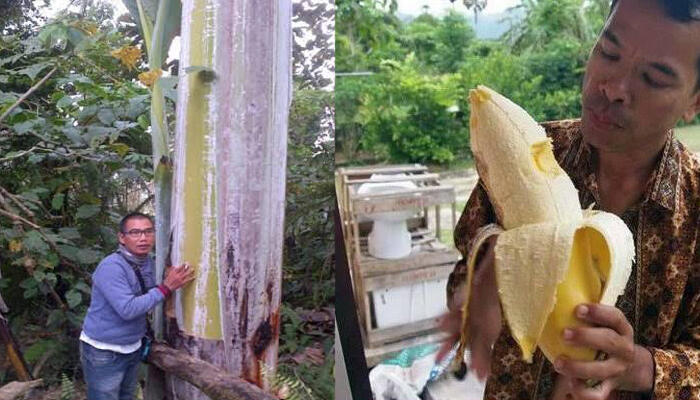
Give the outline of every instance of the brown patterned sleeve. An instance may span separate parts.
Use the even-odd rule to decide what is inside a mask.
[[[447,297],[448,308],[451,308],[451,300],[457,288],[466,280],[467,272],[465,260],[467,259],[470,251],[473,239],[478,236],[479,232],[490,224],[496,222],[495,215],[482,181],[479,179],[467,202],[458,222],[454,232],[454,241],[455,245],[462,255],[462,259],[456,264],[452,273],[450,274],[447,285]]]
[[[684,301],[674,328],[679,333],[672,335],[677,338],[668,345],[661,348],[648,347],[652,354],[654,362],[654,380],[653,399],[700,399],[700,292],[696,289],[700,288],[700,261],[691,266],[691,271],[684,295],[689,299]],[[695,257],[699,258],[697,252]]]

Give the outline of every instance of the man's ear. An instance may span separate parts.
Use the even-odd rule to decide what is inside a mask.
[[[690,123],[700,111],[700,90],[697,90],[694,95],[694,100],[688,108],[683,115],[683,119],[686,123]]]
[[[118,234],[118,240],[121,245],[125,245],[124,240],[124,234],[120,232]]]

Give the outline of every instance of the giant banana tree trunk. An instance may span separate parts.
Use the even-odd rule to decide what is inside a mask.
[[[172,216],[173,239],[171,256],[174,266],[188,261],[195,267],[197,279],[178,293],[175,300],[176,325],[169,333],[171,344],[263,387],[262,366],[275,370],[278,342],[287,127],[291,90],[291,1],[217,0],[184,0],[182,14],[180,71],[179,75]],[[178,399],[207,398],[190,385],[170,377],[168,392]]]

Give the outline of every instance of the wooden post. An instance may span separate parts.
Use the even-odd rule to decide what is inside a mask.
[[[436,205],[435,206],[435,214],[436,218],[435,225],[436,228],[435,237],[438,241],[440,241],[441,229],[441,225],[440,221],[441,215],[441,208],[439,204],[438,204]]]

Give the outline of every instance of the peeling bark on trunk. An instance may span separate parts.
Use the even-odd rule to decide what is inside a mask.
[[[291,2],[282,0],[265,2],[250,0],[185,0],[183,4],[179,91],[178,99],[172,217],[173,235],[172,256],[173,266],[189,261],[196,269],[198,279],[178,293],[175,302],[177,324],[168,330],[171,344],[224,369],[234,375],[263,387],[262,365],[274,370],[277,359],[285,187],[287,120],[291,96]],[[190,385],[170,378],[168,393],[176,399],[201,399],[200,393]]]

